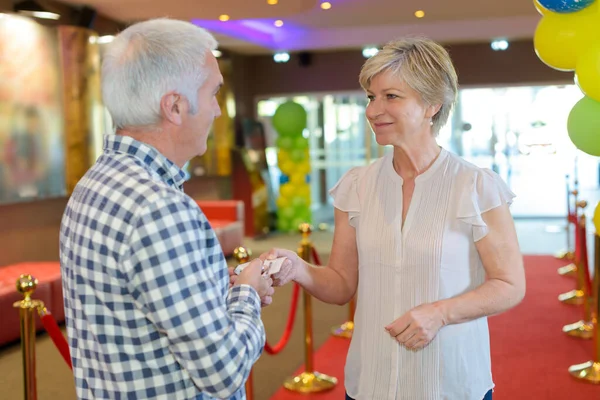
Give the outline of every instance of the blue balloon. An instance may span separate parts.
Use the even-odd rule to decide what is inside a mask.
[[[280,176],[280,184],[282,185],[289,182],[290,181],[289,176],[283,174],[281,175]]]
[[[571,13],[579,11],[584,9],[591,5],[596,0],[538,0],[539,3],[545,8],[553,12],[560,13]]]

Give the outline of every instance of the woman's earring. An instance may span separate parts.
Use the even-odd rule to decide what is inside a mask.
[[[430,126],[434,126],[432,125],[434,124],[432,118],[430,118]]]

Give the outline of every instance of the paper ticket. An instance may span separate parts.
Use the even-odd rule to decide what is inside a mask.
[[[284,261],[286,260],[286,257],[282,257],[272,260],[266,260],[263,264],[263,275],[271,275],[275,274],[280,271]],[[238,275],[242,272],[242,270],[250,264],[250,262],[238,265],[234,270],[234,273]]]

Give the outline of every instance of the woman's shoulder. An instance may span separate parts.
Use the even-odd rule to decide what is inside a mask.
[[[452,171],[460,181],[471,182],[475,180],[488,179],[496,180],[501,178],[495,172],[488,168],[478,166],[466,160],[452,152],[448,152],[449,156],[450,164]]]

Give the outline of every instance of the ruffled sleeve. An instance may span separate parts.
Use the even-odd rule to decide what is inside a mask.
[[[358,192],[358,183],[359,167],[355,167],[348,171],[329,191],[334,200],[333,204],[335,208],[348,213],[350,225],[355,227],[360,213],[360,206]]]
[[[462,192],[461,200],[458,209],[458,218],[463,222],[473,226],[473,238],[476,243],[488,234],[488,228],[481,216],[483,213],[505,204],[511,204],[515,196],[498,174],[488,169],[481,169],[474,177],[474,178]]]

